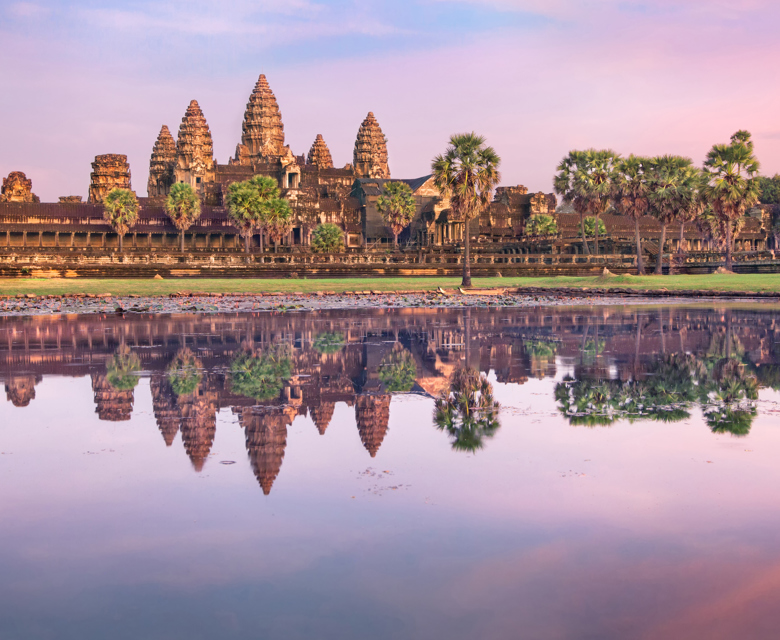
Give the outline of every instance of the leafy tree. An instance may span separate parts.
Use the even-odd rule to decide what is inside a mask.
[[[621,158],[616,162],[611,184],[611,202],[617,213],[629,217],[634,221],[637,258],[637,275],[644,275],[644,258],[641,243],[639,220],[648,213],[649,203],[648,199],[649,187],[647,178],[650,162],[650,158],[632,155],[627,158]]]
[[[230,385],[233,392],[246,397],[252,398],[259,402],[270,400],[278,396],[283,389],[284,383],[292,374],[291,348],[286,344],[271,347],[260,353],[242,352],[233,360],[230,367],[231,381]]]
[[[655,273],[662,274],[667,225],[677,220],[681,223],[695,215],[701,202],[699,194],[702,181],[699,171],[693,166],[691,159],[679,156],[666,155],[653,159],[649,179],[649,200],[652,213],[661,224],[661,235]]]
[[[184,251],[184,232],[200,217],[201,211],[200,200],[191,185],[187,183],[176,183],[171,186],[169,194],[166,198],[164,208],[169,217],[180,232],[180,249],[183,254]]]
[[[704,163],[704,168],[708,181],[704,189],[705,198],[711,205],[721,230],[721,236],[725,238],[726,260],[726,270],[733,270],[733,223],[744,218],[746,211],[758,202],[760,191],[760,182],[756,179],[760,166],[754,154],[754,145],[749,132],[741,130],[733,134],[729,144],[717,144],[712,147]]]
[[[285,199],[279,198],[275,198],[267,203],[264,219],[263,226],[270,239],[274,244],[274,251],[276,252],[278,248],[278,243],[283,237],[289,233],[292,227],[292,212],[289,204]]]
[[[435,157],[432,164],[434,183],[444,196],[449,198],[451,211],[455,220],[464,220],[465,226],[463,274],[462,286],[471,287],[470,250],[470,221],[479,215],[490,203],[493,191],[500,180],[499,166],[501,159],[493,148],[485,145],[485,138],[473,132],[464,134],[456,134],[450,137],[449,144],[444,154]]]
[[[103,214],[104,218],[116,232],[119,238],[119,251],[123,252],[123,237],[134,224],[138,220],[139,204],[135,195],[132,191],[127,189],[115,188],[107,194],[103,202]]]
[[[201,364],[193,352],[190,349],[184,348],[177,352],[167,369],[167,378],[176,396],[191,394],[196,390],[202,379],[201,368]]]
[[[408,350],[402,348],[400,349],[395,349],[386,355],[379,364],[378,377],[385,387],[386,391],[393,393],[401,392],[405,393],[411,390],[415,382],[417,375],[417,371],[416,364],[412,355]]]
[[[484,447],[484,440],[493,437],[501,426],[498,419],[499,403],[494,400],[492,386],[484,375],[471,368],[456,370],[452,377],[450,391],[435,400],[434,423],[437,429],[447,432],[450,437],[452,448],[459,451],[475,452]]]
[[[541,237],[558,235],[558,226],[554,217],[547,214],[536,214],[530,216],[526,222],[525,229],[525,235],[532,237]]]
[[[342,230],[336,225],[331,223],[324,223],[317,226],[312,233],[311,241],[311,245],[314,251],[320,253],[335,253],[343,250],[344,246]]]
[[[411,187],[406,182],[392,181],[384,184],[383,192],[377,200],[376,206],[384,221],[390,228],[394,236],[394,246],[398,247],[398,235],[412,222],[416,209],[416,205]]]
[[[267,220],[269,203],[279,198],[279,187],[273,178],[257,175],[246,181],[236,182],[229,185],[226,201],[229,215],[234,225],[245,240],[245,248],[248,260],[250,238],[258,229],[262,229]]]
[[[772,177],[760,176],[756,176],[759,186],[759,202],[762,204],[780,204],[780,175],[776,174]]]
[[[313,343],[312,348],[320,354],[329,354],[339,352],[344,346],[345,339],[342,333],[322,333],[317,335]]]
[[[586,234],[588,237],[602,235],[606,235],[606,228],[604,222],[599,218],[589,216],[585,218],[584,222]]]
[[[584,216],[589,215],[599,218],[608,208],[611,200],[614,175],[620,155],[611,150],[600,150],[590,149],[585,151],[570,151],[557,167],[558,172],[554,179],[554,191],[563,197],[564,203],[571,204],[580,216],[583,247],[586,254],[590,253],[587,243]],[[595,239],[595,251],[598,256],[599,250],[598,227]]]
[[[106,378],[111,387],[118,391],[134,389],[137,385],[139,380],[137,373],[141,368],[140,361],[137,355],[125,344],[121,344],[117,350],[111,358],[106,364],[107,373]]]

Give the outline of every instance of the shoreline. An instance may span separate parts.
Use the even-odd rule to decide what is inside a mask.
[[[342,292],[322,291],[311,293],[278,292],[248,293],[214,293],[183,290],[169,294],[151,295],[124,295],[75,293],[46,295],[24,294],[0,297],[0,317],[20,317],[24,316],[144,313],[161,314],[192,313],[233,313],[305,311],[322,309],[351,311],[365,309],[439,308],[443,309],[474,308],[524,308],[548,306],[579,306],[652,305],[661,303],[667,305],[753,302],[762,305],[780,302],[780,294],[750,292],[642,290],[615,288],[567,288],[521,287],[498,295],[494,293],[484,295],[455,293],[445,294],[435,291],[403,290],[391,292],[372,290]]]

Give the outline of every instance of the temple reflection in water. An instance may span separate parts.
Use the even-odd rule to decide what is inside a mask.
[[[243,430],[250,465],[264,493],[269,494],[283,463],[288,429],[297,415],[310,416],[319,433],[325,436],[337,402],[353,407],[358,436],[370,457],[376,456],[387,436],[392,394],[414,392],[437,399],[431,425],[448,432],[454,449],[476,450],[500,428],[498,404],[494,402],[488,376],[500,383],[521,385],[531,378],[554,378],[557,407],[572,425],[605,426],[621,419],[682,420],[698,405],[712,431],[743,435],[751,429],[759,387],[780,388],[778,314],[735,308],[549,308],[523,310],[473,309],[460,311],[424,309],[221,315],[37,317],[0,319],[0,374],[8,401],[21,408],[35,401],[36,385],[46,376],[90,376],[96,412],[101,421],[130,421],[139,379],[148,376],[155,418],[165,445],[172,446],[178,433],[195,470],[202,471],[215,439],[218,411],[229,407]]]

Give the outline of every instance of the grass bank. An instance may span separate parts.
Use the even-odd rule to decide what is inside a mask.
[[[320,291],[425,291],[440,287],[452,289],[460,284],[460,277],[407,278],[401,277],[380,278],[300,279],[168,279],[164,280],[144,279],[0,279],[0,296],[27,294],[43,295],[84,294],[140,295],[145,296],[166,295],[182,291],[217,293],[314,293]],[[707,275],[645,276],[540,277],[474,278],[474,287],[531,287],[580,289],[617,287],[644,290],[744,292],[780,293],[780,274],[713,274]]]

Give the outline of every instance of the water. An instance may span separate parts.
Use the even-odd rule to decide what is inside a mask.
[[[219,315],[0,318],[0,373],[8,401],[0,402],[0,639],[405,638],[776,638],[780,622],[780,521],[777,497],[780,472],[780,323],[773,309],[719,308],[545,308],[525,310],[428,310]]]

